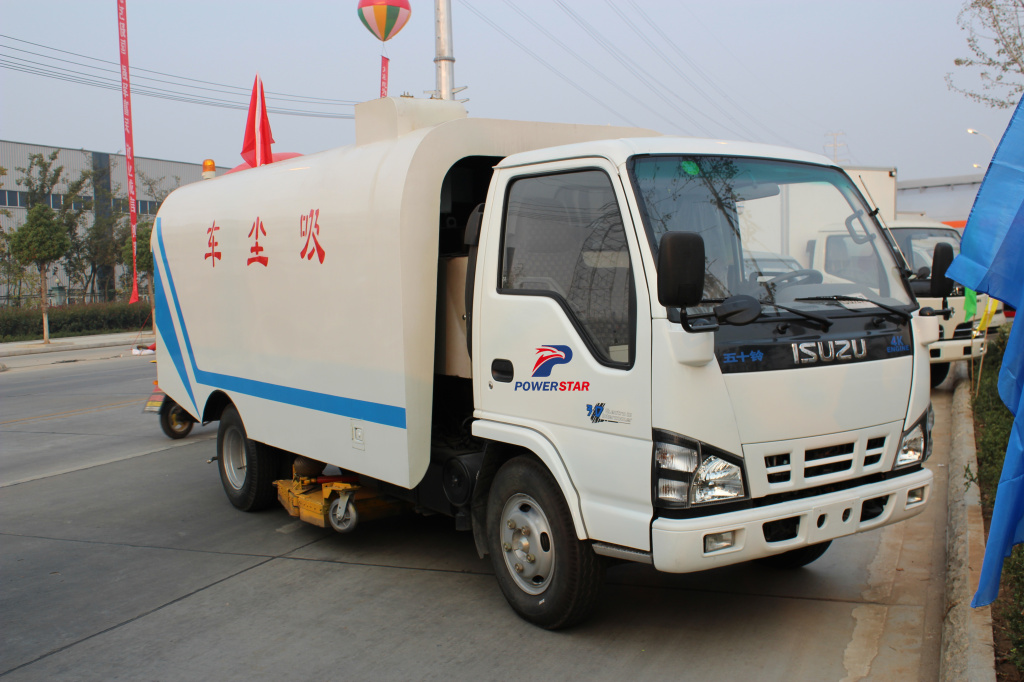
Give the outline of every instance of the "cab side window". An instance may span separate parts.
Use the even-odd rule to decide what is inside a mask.
[[[547,296],[558,301],[597,359],[605,365],[628,367],[633,363],[635,338],[635,292],[626,236],[615,194],[609,176],[598,169],[548,175],[523,177],[512,182],[508,192],[503,234],[500,293]]]

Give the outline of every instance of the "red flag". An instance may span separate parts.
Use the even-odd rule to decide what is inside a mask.
[[[381,62],[380,98],[387,98],[389,73],[389,59],[382,55]]]
[[[130,211],[130,219],[133,259],[132,293],[129,302],[134,303],[138,301],[138,290],[136,246],[137,212],[131,108],[128,47],[127,39],[126,6],[125,0],[118,0],[119,45],[122,86],[123,123],[125,139],[127,182]]]
[[[274,142],[266,109],[263,85],[258,73],[255,79],[248,113],[248,117],[241,156],[250,166],[255,167],[272,162],[271,146]]]

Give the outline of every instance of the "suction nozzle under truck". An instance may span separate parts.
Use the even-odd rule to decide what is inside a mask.
[[[244,511],[283,502],[292,514],[345,531],[391,504],[451,516],[492,559],[500,587],[516,613],[545,628],[565,627],[584,618],[596,600],[606,558],[647,563],[664,572],[691,572],[755,559],[797,567],[818,558],[834,539],[920,514],[929,499],[933,474],[923,466],[931,448],[928,345],[938,337],[936,318],[918,307],[889,244],[850,178],[822,156],[765,145],[669,137],[638,129],[471,119],[457,102],[383,99],[356,106],[356,144],[182,187],[164,201],[153,232],[160,386],[198,422],[220,421],[216,454],[227,498]],[[810,267],[815,241],[839,230],[860,246],[858,259],[838,276]],[[758,253],[802,266],[776,275],[757,265]]]

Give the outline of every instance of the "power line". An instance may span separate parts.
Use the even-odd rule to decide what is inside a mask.
[[[644,32],[639,29],[624,11],[611,0],[606,0],[606,4],[629,26],[631,30],[681,78],[695,91],[700,95],[712,106],[739,128],[745,134],[747,139],[752,141],[757,137],[753,132],[733,116],[727,109],[723,107],[710,96],[691,78],[676,65]],[[658,26],[652,22],[652,26],[660,35],[665,36]],[[681,95],[673,90],[669,90],[678,98],[682,99]],[[677,53],[682,54],[674,44],[668,41],[670,45],[676,49]],[[634,3],[634,8],[644,16],[642,12]],[[695,65],[687,60],[692,69]],[[737,130],[731,130],[734,134]]]
[[[726,93],[719,88],[714,79],[710,77],[684,53],[680,50],[670,38],[664,34],[635,1],[631,0],[631,5],[662,37],[687,63],[692,65],[706,82],[714,88],[728,101],[736,106],[738,110],[767,133],[776,137],[788,145],[794,147],[798,146],[773,130],[766,127],[759,118],[752,115],[741,107]],[[709,27],[690,9],[682,2],[679,7],[688,12],[690,16],[732,59],[735,63],[754,79],[759,81],[763,79],[762,75],[755,74],[747,65],[747,61],[738,58],[719,36]],[[812,123],[805,118],[804,120],[809,126],[813,127]],[[790,113],[800,114],[798,109]]]
[[[677,113],[706,135],[711,137],[711,132],[692,117],[674,104],[662,91],[651,82],[650,75],[627,55],[617,48],[608,40],[561,0],[555,0],[556,4],[596,42],[614,57],[639,81]],[[695,112],[704,115],[691,105],[684,102],[686,106]]]
[[[636,124],[591,93],[583,88],[547,62],[488,18],[481,12],[470,4],[470,0],[462,0],[462,4],[475,15],[547,69],[581,93],[602,107],[632,126],[637,127]]]
[[[112,79],[58,67],[52,67],[27,60],[11,61],[10,57],[0,56],[0,68],[103,89],[121,91],[120,80]],[[246,110],[250,107],[247,102],[238,102],[183,93],[164,89],[141,86],[133,88],[133,94],[142,96],[207,106],[240,110]],[[349,114],[322,112],[276,107],[268,107],[267,112],[282,115],[324,118],[352,119],[355,115]]]
[[[145,78],[141,76],[134,76],[135,72],[144,72],[181,80],[235,90],[241,94],[250,95],[252,88],[209,81],[133,66],[131,72],[135,78]],[[65,50],[42,44],[17,38],[4,34],[0,34],[1,38],[41,48],[51,51],[118,67],[117,73],[120,73],[119,62],[102,59],[91,56]],[[267,90],[266,94],[269,98],[293,98],[312,104],[320,103],[329,104],[355,104],[359,101],[304,96]],[[58,58],[33,53],[48,59],[57,60]],[[82,64],[72,63],[87,68],[99,68]],[[179,87],[195,87],[180,82]],[[11,46],[2,46],[8,49],[18,50],[18,48]]]
[[[40,53],[0,44],[0,50],[11,50],[43,58],[47,60],[70,64],[83,68],[117,74],[120,79],[120,70],[98,66],[94,66],[80,62],[54,57]],[[210,88],[132,74],[132,82],[150,81],[187,88],[237,96],[248,96],[248,93],[231,91],[221,88]],[[348,102],[294,96],[267,96],[266,100],[273,100],[329,106],[350,106]],[[11,59],[15,59],[51,68],[60,68],[51,65],[33,61],[7,54],[3,54]],[[130,71],[136,71],[133,67]]]
[[[612,78],[567,46],[516,4],[515,0],[505,0],[506,5],[518,13],[536,29],[572,56],[589,70],[628,97],[644,106],[652,113],[660,117],[672,126],[677,126],[678,122],[662,114],[651,107],[646,100],[637,97],[628,91]]]

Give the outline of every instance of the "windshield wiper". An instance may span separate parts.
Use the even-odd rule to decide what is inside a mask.
[[[911,314],[905,311],[886,304],[863,297],[859,297],[840,295],[832,295],[830,296],[801,297],[794,300],[801,301],[824,301],[847,302],[856,302],[869,303],[892,313],[910,322],[912,318]]]
[[[769,305],[787,312],[795,314],[806,319],[814,321],[821,325],[823,331],[827,332],[834,322],[826,317],[818,315],[812,313],[766,301],[761,301],[762,304]]]

